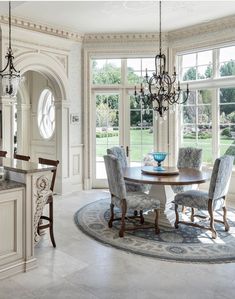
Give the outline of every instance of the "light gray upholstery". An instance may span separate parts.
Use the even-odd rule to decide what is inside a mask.
[[[120,161],[122,169],[123,168],[124,168],[128,166],[127,160],[124,148],[120,146],[115,146],[111,148],[108,148],[107,150],[107,154],[113,155]]]
[[[124,148],[120,146],[116,146],[108,149],[107,150],[107,154],[109,154],[113,155],[120,161],[122,169],[128,166],[127,160]],[[146,189],[146,187],[142,185],[133,183],[126,182],[126,189],[128,192],[132,192],[145,191]]]
[[[158,234],[160,233],[159,225],[160,207],[160,201],[142,192],[127,192],[126,187],[123,176],[123,168],[121,163],[119,159],[113,155],[104,155],[104,160],[106,169],[111,196],[110,213],[110,217],[108,225],[111,229],[113,221],[117,220],[121,220],[119,232],[119,237],[124,237],[124,231],[129,230],[140,228],[155,228],[155,233]],[[144,210],[151,210],[154,209],[155,217],[154,225],[142,226],[137,226],[129,228],[126,228],[125,220],[127,211],[130,210],[134,211],[134,216],[128,215],[128,219],[139,218],[141,224],[144,224],[144,218],[143,214]],[[115,218],[114,208],[116,205],[121,211],[121,218]]]
[[[213,210],[221,209],[224,205],[224,198],[227,194],[231,177],[234,157],[230,156],[224,156],[215,160],[214,164],[209,188],[209,192],[204,192],[197,190],[192,190],[177,194],[175,197],[174,201],[177,205],[181,205],[189,207],[196,208],[202,210],[208,210],[208,204],[209,198],[212,199],[212,204]]]
[[[226,217],[227,212],[225,199],[227,194],[231,177],[234,157],[230,156],[224,156],[216,160],[213,167],[211,179],[210,181],[209,192],[204,192],[197,190],[192,190],[180,193],[176,195],[174,200],[175,206],[175,226],[176,230],[179,226],[179,223],[207,229],[209,229],[212,233],[212,237],[214,240],[217,236],[217,232],[214,223],[217,222],[224,223],[225,231],[229,231],[229,224]],[[194,214],[195,208],[201,210],[207,210],[209,216],[210,222],[210,226],[203,226],[199,223],[194,223],[194,217],[207,218],[202,215]],[[187,207],[191,207],[191,222],[185,221],[179,219],[178,205],[182,205]],[[223,220],[214,218],[214,210],[218,210],[223,209]]]
[[[142,192],[126,192],[126,188],[123,176],[121,164],[119,160],[113,155],[105,155],[104,158],[108,181],[110,192],[113,196],[112,197],[112,203],[117,207],[121,208],[123,199],[126,199],[127,209],[136,210],[143,210],[147,209],[148,210],[156,208],[160,208],[160,203],[158,199],[153,198],[146,194]]]
[[[191,147],[184,147],[186,148],[181,148],[179,149],[178,160],[177,165],[178,169],[185,168],[191,168],[200,170],[202,165],[202,149],[195,148]],[[194,189],[198,186],[196,185],[183,185],[181,186],[171,186],[174,193],[179,193]]]

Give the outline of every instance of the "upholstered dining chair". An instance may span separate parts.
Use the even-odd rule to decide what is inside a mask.
[[[57,171],[57,165],[58,167],[59,161],[57,160],[52,160],[43,158],[39,158],[39,163],[48,165],[55,166],[56,168],[51,171],[52,172],[52,176],[50,189],[52,192],[53,193],[49,195],[46,204],[50,205],[49,206],[49,214],[48,216],[42,215],[40,218],[37,231],[38,231],[38,234],[40,234],[40,230],[45,230],[43,229],[49,228],[51,241],[53,245],[54,249],[56,246],[56,242],[55,244],[53,225],[54,225],[53,208],[53,194],[56,176]],[[46,220],[47,222],[45,225],[42,220]]]
[[[110,154],[115,156],[120,162],[122,168],[124,168],[128,166],[127,159],[124,148],[120,146],[114,146],[114,147],[107,149],[107,154]],[[126,186],[126,188],[127,192],[142,191],[146,191],[146,186],[140,184],[134,183],[125,182]]]
[[[25,161],[29,161],[30,160],[30,156],[22,155],[14,153],[14,159],[22,160]]]
[[[0,150],[0,157],[6,157],[7,153],[7,151],[4,151]]]
[[[121,224],[119,232],[119,237],[123,237],[125,231],[140,228],[146,228],[155,227],[155,232],[157,235],[160,231],[158,223],[159,216],[160,210],[160,201],[142,192],[127,192],[125,182],[123,177],[123,173],[122,166],[120,160],[113,155],[105,155],[104,158],[105,164],[108,180],[109,188],[111,195],[111,202],[110,206],[111,214],[108,224],[111,229],[114,220],[121,220]],[[140,226],[132,228],[126,228],[125,222],[127,210],[134,211],[140,211],[140,215],[128,216],[129,219],[136,218],[140,218],[140,223],[144,225],[144,221],[143,210],[155,210],[155,221],[154,226]],[[121,218],[114,218],[114,206],[118,207],[121,211]]]
[[[190,147],[184,147],[180,148],[179,149],[177,167],[178,169],[185,168],[191,168],[195,169],[200,170],[202,165],[202,149]],[[191,185],[173,186],[172,184],[171,188],[175,194],[183,192],[189,190],[197,188],[197,185]]]
[[[175,207],[176,220],[175,221],[175,228],[178,228],[179,223],[190,225],[211,230],[213,239],[217,238],[217,233],[214,226],[214,222],[218,222],[223,223],[225,227],[225,231],[229,231],[229,226],[226,217],[226,205],[225,198],[227,194],[231,177],[234,157],[230,156],[223,156],[216,159],[213,167],[211,179],[210,181],[209,192],[205,192],[198,190],[191,190],[177,194],[174,199]],[[196,223],[194,223],[194,217],[198,217],[205,218],[205,216],[197,215],[194,214],[194,209],[196,208],[202,210],[207,210],[209,214],[210,220],[210,226],[211,227],[207,228]],[[191,218],[191,222],[179,221],[178,206],[179,205],[187,206],[192,208]],[[223,208],[223,221],[214,219],[213,211]]]

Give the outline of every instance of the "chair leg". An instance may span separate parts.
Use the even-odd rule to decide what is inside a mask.
[[[108,223],[109,228],[112,228],[112,224],[114,219],[114,206],[111,202],[110,207],[110,211],[111,215],[110,213],[110,219]]]
[[[160,233],[159,222],[160,213],[160,209],[156,209],[154,210],[155,212],[155,234],[159,234]]]
[[[212,232],[212,238],[215,239],[216,239],[217,235],[217,233],[214,226],[214,218],[212,204],[212,199],[209,199],[208,204],[208,210],[210,217],[210,228]]]
[[[175,204],[175,217],[176,215],[175,224],[174,225],[176,229],[178,229],[179,217],[178,210],[178,206],[179,205]]]
[[[227,210],[225,206],[223,208],[223,218],[225,229],[225,231],[229,231],[230,227],[227,221]]]
[[[140,210],[140,223],[143,224],[144,224],[144,221],[143,212],[144,211]]]
[[[121,223],[121,227],[119,231],[119,237],[124,237],[125,225],[125,217],[127,209],[127,206],[126,201],[124,198],[122,201],[122,208],[121,206],[122,212]]]
[[[194,208],[191,208],[191,222],[194,222],[194,215],[195,211],[194,213]]]
[[[54,248],[56,248],[56,245],[54,237],[53,224],[54,219],[53,218],[53,198],[52,200],[49,204],[49,211],[50,225],[49,229],[50,231],[50,235],[51,241],[53,245]]]

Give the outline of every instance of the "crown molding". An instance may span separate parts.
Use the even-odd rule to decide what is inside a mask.
[[[136,42],[141,41],[148,42],[157,41],[159,37],[159,33],[106,33],[104,34],[85,34],[84,37],[84,43],[91,43],[98,42],[96,43],[109,42],[116,42],[120,43],[125,42]],[[167,36],[168,35],[163,33],[163,37],[162,35],[163,41]]]
[[[208,22],[191,26],[171,31],[168,32],[168,36],[170,41],[173,41],[190,37],[195,36],[202,34],[206,34],[210,33],[217,32],[228,29],[234,29],[235,27],[235,15],[234,15],[222,18]]]
[[[31,21],[20,18],[12,17],[12,26],[13,26],[41,33],[47,34],[66,39],[73,40],[78,42],[82,42],[84,37],[82,36],[84,35],[68,30],[56,28],[50,25],[45,25],[41,24]],[[0,23],[4,24],[8,24],[8,17],[4,16],[0,16]]]

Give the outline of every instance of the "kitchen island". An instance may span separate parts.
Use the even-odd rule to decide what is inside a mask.
[[[37,226],[45,204],[46,204],[47,198],[51,193],[50,188],[50,181],[51,171],[56,167],[47,165],[40,164],[8,158],[0,158],[0,166],[4,166],[5,176],[5,180],[0,183],[0,279],[13,275],[20,272],[25,272],[37,266],[36,259],[34,256],[34,245],[39,241],[40,237],[37,233]]]

